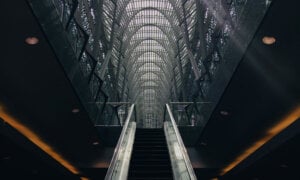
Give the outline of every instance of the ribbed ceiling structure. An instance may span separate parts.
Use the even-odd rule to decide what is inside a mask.
[[[103,6],[103,17],[106,37],[111,43],[112,54],[111,61],[114,67],[114,74],[121,73],[117,77],[118,84],[121,90],[121,83],[124,77],[127,79],[129,96],[132,102],[136,104],[138,117],[142,120],[143,127],[160,127],[162,124],[164,105],[170,99],[172,88],[180,88],[182,85],[182,74],[189,69],[184,68],[188,62],[187,55],[187,38],[192,40],[195,25],[196,5],[195,0],[189,0],[185,2],[184,7],[181,1],[175,0],[122,0],[114,2],[110,0],[105,0]],[[175,80],[178,87],[173,87]],[[177,58],[179,52],[182,58]],[[187,28],[187,32],[182,30]]]
[[[248,18],[247,7],[250,9],[253,5],[263,11],[270,5],[269,1],[261,0],[258,4],[245,0],[222,0],[218,1],[208,0],[105,0],[101,1],[91,0],[52,0],[54,6],[67,33],[79,63],[81,71],[88,82],[90,91],[91,98],[85,101],[96,125],[121,125],[126,116],[128,104],[135,103],[138,127],[153,128],[162,127],[165,103],[174,103],[173,110],[179,125],[189,125],[204,126],[209,116],[206,109],[213,109],[213,104],[204,105],[202,102],[216,103],[220,94],[219,89],[226,86],[225,81],[219,82],[216,75],[227,62],[225,74],[218,75],[228,79],[234,71],[235,64],[241,59],[232,52],[233,43],[242,53],[246,48],[247,44],[238,44],[241,38],[250,38],[253,33],[249,31],[252,25],[246,29],[237,29],[243,27]],[[214,82],[218,82],[217,87],[212,87]],[[97,104],[95,108],[91,108],[93,103]],[[251,17],[253,23],[258,21]]]

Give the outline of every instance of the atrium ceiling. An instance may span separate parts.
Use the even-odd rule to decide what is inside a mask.
[[[162,127],[166,103],[171,103],[179,125],[196,125],[204,127],[236,68],[269,6],[271,1],[261,0],[255,2],[243,0],[225,0],[219,1],[201,0],[112,0],[94,1],[88,0],[76,1],[63,1],[55,0],[46,3],[53,5],[55,10],[47,12],[57,14],[54,25],[48,24],[52,19],[43,24],[44,28],[50,39],[58,39],[57,34],[66,33],[70,40],[80,65],[83,76],[88,79],[88,85],[90,89],[91,98],[86,102],[89,109],[93,104],[99,113],[90,113],[95,125],[119,125],[123,123],[128,109],[128,104],[136,104],[137,126],[147,128],[158,128]],[[44,14],[36,4],[32,2],[33,8],[38,18]],[[52,44],[59,53],[66,45],[53,41]],[[72,58],[63,56],[59,58],[66,67],[71,65],[64,59]],[[73,79],[74,73],[70,72],[69,78]],[[58,30],[62,27],[55,24],[63,24],[64,29]],[[80,82],[78,86],[85,86]],[[97,114],[102,114],[99,119]],[[252,11],[254,7],[257,11]],[[192,123],[192,119],[197,119]]]
[[[222,62],[223,50],[228,38],[229,34],[233,28],[243,8],[247,1],[235,0],[230,1],[160,0],[121,0],[117,1],[107,0],[103,0],[102,18],[104,29],[105,41],[109,42],[105,59],[110,59],[111,69],[107,75],[110,78],[114,79],[114,86],[118,98],[113,101],[129,101],[136,104],[139,126],[148,127],[162,127],[163,116],[164,112],[164,105],[169,102],[197,101],[200,89],[200,96],[203,97],[220,61]],[[91,4],[88,0],[86,3],[82,2],[81,8],[85,9],[84,4]],[[89,9],[93,15],[94,9]],[[264,5],[267,7],[268,3]]]
[[[115,74],[120,73],[116,80],[121,83],[124,77],[127,77],[128,89],[128,94],[131,99],[131,101],[135,103],[143,123],[143,127],[162,126],[164,104],[166,104],[170,98],[172,88],[181,88],[182,86],[182,69],[186,70],[187,60],[186,56],[187,52],[188,41],[183,41],[179,44],[176,43],[182,38],[192,38],[195,25],[196,5],[194,0],[186,1],[184,8],[180,1],[158,0],[150,0],[142,1],[138,0],[124,1],[120,1],[115,5],[111,0],[106,0],[103,5],[104,21],[106,32],[106,37],[111,39],[112,47],[112,62]],[[177,53],[182,53],[183,58],[176,59]],[[187,10],[188,11],[189,20],[184,19]],[[182,28],[179,23],[184,21]],[[109,17],[113,14],[115,19]],[[174,87],[174,83],[179,85]]]

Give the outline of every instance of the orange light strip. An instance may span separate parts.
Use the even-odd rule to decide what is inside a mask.
[[[44,141],[34,132],[29,128],[22,124],[15,118],[8,113],[3,106],[3,105],[0,104],[0,117],[7,123],[18,131],[23,135],[29,140],[45,152],[54,159],[71,172],[76,175],[80,173],[71,163],[66,160],[49,145]]]
[[[300,116],[300,106],[297,106],[297,107],[281,120],[276,124],[266,131],[265,136],[260,139],[252,144],[252,145],[243,152],[231,163],[224,168],[222,170],[220,174],[222,176],[231,170],[241,162],[261,147],[275,136],[285,129],[297,120]]]
[[[84,177],[80,177],[81,180],[90,180],[88,178]]]

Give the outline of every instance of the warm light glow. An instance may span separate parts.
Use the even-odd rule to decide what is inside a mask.
[[[263,43],[267,45],[271,45],[275,43],[276,41],[277,40],[273,37],[265,36],[265,38],[264,36],[262,40],[263,42]]]
[[[49,145],[44,141],[34,132],[32,130],[21,123],[15,118],[7,112],[3,106],[3,105],[0,104],[0,117],[8,124],[14,128],[27,138],[29,140],[41,149],[67,169],[74,174],[79,174],[79,171],[70,163],[66,160],[59,154]]]
[[[38,43],[39,41],[39,39],[35,37],[29,37],[25,39],[25,42],[30,45],[34,45]]]
[[[238,156],[232,163],[227,166],[222,170],[220,175],[224,175],[225,174],[232,169],[242,161],[245,159],[270,140],[279,133],[285,129],[293,123],[299,118],[300,118],[300,106],[297,106],[294,110],[281,120],[276,124],[266,131],[265,136],[260,139],[252,144],[252,145]]]
[[[90,180],[88,178],[84,177],[80,177],[81,180]]]

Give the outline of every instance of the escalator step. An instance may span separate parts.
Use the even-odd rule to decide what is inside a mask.
[[[128,177],[129,180],[172,180],[173,178],[172,169],[166,142],[164,134],[163,129],[137,129],[136,132],[135,139],[130,166]]]

